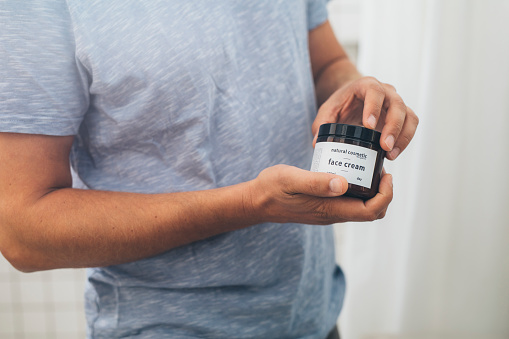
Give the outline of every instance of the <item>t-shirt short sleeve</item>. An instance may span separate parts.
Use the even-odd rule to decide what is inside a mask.
[[[0,32],[0,132],[10,132],[55,135],[75,135],[88,106],[88,83],[85,70],[76,62],[74,38],[70,16],[65,1],[54,0],[37,1],[4,0],[0,12],[1,27]]]
[[[327,8],[327,4],[328,0],[308,0],[308,19],[307,17],[308,25],[308,30],[311,30],[316,27],[323,23],[327,20],[328,15]]]

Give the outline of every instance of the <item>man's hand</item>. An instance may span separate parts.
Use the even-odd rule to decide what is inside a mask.
[[[406,105],[393,86],[382,83],[371,77],[362,77],[341,46],[336,39],[329,23],[326,22],[309,32],[309,50],[316,91],[317,101],[321,106],[312,127],[312,131],[315,136],[314,145],[319,126],[325,123],[343,123],[359,125],[382,132],[380,143],[382,148],[387,151],[387,159],[394,160],[407,147],[414,135],[419,121],[415,113]]]
[[[388,84],[384,84],[371,77],[364,77],[348,83],[332,94],[329,98],[320,108],[317,116],[312,126],[312,130],[315,135],[314,145],[319,126],[326,123],[343,123],[363,126],[381,131],[382,135],[380,141],[381,147],[388,152],[387,159],[394,160],[406,148],[414,136],[419,120],[413,110],[406,106],[403,100],[396,92],[395,88]]]
[[[292,222],[323,225],[349,221],[372,221],[384,217],[388,206],[392,199],[393,192],[392,183],[392,176],[388,174],[384,175],[380,183],[379,192],[375,197],[367,201],[348,197],[340,197],[347,191],[348,183],[345,178],[331,174],[306,171],[295,167],[283,165],[278,165],[266,169],[260,173],[258,177],[251,182],[251,205],[253,209],[253,214],[263,216],[261,221],[280,222]]]

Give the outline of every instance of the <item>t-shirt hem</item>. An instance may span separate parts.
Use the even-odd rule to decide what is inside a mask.
[[[0,132],[18,133],[27,134],[35,134],[59,136],[77,135],[79,122],[71,119],[64,121],[52,119],[44,119],[22,118],[16,117],[18,118],[0,118]]]

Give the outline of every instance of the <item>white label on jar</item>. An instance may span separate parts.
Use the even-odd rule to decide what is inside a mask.
[[[335,174],[345,177],[349,183],[365,187],[366,188],[371,188],[372,179],[377,156],[377,151],[356,145],[334,142],[320,142],[316,144],[312,162],[311,171],[316,172],[322,172]]]

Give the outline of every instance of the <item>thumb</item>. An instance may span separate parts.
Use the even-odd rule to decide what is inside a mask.
[[[338,108],[330,105],[327,102],[322,105],[318,111],[317,115],[312,125],[312,132],[314,136],[313,142],[312,144],[314,148],[315,146],[318,135],[319,129],[321,125],[329,123],[338,123],[339,112]]]
[[[348,181],[343,177],[328,173],[313,172],[297,168],[298,167],[289,167],[287,171],[286,170],[285,189],[286,193],[291,194],[304,194],[319,197],[334,197],[343,195],[348,190]]]

